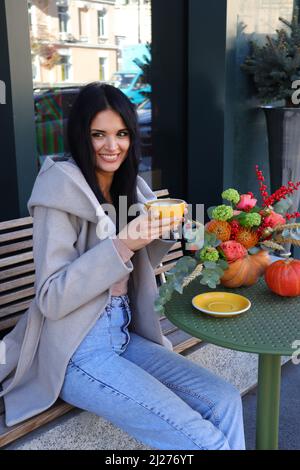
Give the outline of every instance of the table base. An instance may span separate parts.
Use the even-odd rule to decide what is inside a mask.
[[[257,408],[256,439],[256,449],[261,450],[271,450],[278,449],[279,412],[280,406],[280,393],[281,371],[281,355],[259,354],[258,375]]]

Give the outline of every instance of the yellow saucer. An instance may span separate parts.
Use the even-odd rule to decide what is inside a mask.
[[[207,292],[207,293],[196,295],[198,296],[193,297],[192,302],[193,306],[202,312],[218,317],[229,317],[237,315],[249,309],[252,303],[246,297],[236,294],[224,292]]]

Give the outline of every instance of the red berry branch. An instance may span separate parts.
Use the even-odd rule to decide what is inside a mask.
[[[286,199],[287,196],[294,193],[298,189],[300,185],[300,181],[296,183],[289,181],[287,186],[282,186],[277,190],[270,196],[265,200],[264,201],[264,205],[267,206],[272,205],[276,202],[280,201],[282,199]]]
[[[263,201],[263,206],[268,207],[266,206],[271,206],[276,202],[280,201],[282,199],[286,199],[287,196],[294,193],[298,189],[300,185],[300,181],[294,183],[289,180],[287,186],[282,186],[269,196],[266,190],[267,186],[264,183],[265,179],[262,172],[256,164],[256,172],[257,178],[260,183],[260,190]],[[290,218],[299,217],[300,214],[297,212],[285,215],[288,219]]]
[[[296,212],[298,211],[295,212],[291,214],[286,214],[286,219],[291,220],[289,219],[300,217],[300,212]]]
[[[267,191],[267,187],[264,183],[265,179],[261,170],[260,171],[258,165],[256,165],[255,170],[256,168],[256,172],[257,178],[260,183],[260,188],[259,186],[260,191],[263,201],[264,201],[264,205],[268,205],[266,204],[265,204],[266,200],[269,196]]]

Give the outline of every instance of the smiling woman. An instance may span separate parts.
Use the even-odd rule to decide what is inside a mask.
[[[111,109],[106,110],[98,113],[93,119],[91,123],[91,139],[96,161],[96,176],[102,192],[107,200],[110,200],[110,188],[113,180],[114,172],[118,170],[127,156],[130,144],[130,139],[129,132],[121,116]]]
[[[172,350],[172,345],[162,333],[160,320],[154,309],[157,288],[155,269],[176,241],[165,236],[182,222],[182,217],[163,217],[146,210],[146,203],[155,199],[155,194],[137,173],[139,145],[135,107],[121,91],[110,85],[93,83],[83,88],[72,108],[68,126],[71,155],[63,161],[47,158],[36,180],[28,205],[33,221],[33,247],[35,270],[35,297],[22,321],[3,339],[7,349],[7,364],[0,368],[0,378],[5,398],[6,425],[14,425],[50,407],[59,396],[68,403],[101,416],[152,448],[165,449],[245,449],[240,394],[233,386]],[[110,196],[119,218],[119,196],[126,196],[128,207],[135,201],[141,213],[119,230],[104,210],[103,204]],[[100,225],[103,220],[110,227],[107,231]]]

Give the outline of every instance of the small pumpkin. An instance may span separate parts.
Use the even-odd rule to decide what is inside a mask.
[[[296,260],[292,258],[287,258],[289,259],[279,260],[271,264],[266,270],[265,275],[265,279],[266,283],[271,290],[277,294],[283,296],[292,297],[300,295],[300,260]]]
[[[271,262],[271,259],[268,252],[264,250],[260,250],[258,253],[246,256],[235,261],[229,264],[229,267],[225,271],[223,276],[220,281],[223,286],[232,288],[244,286],[250,286],[256,283],[261,275],[263,274]]]

